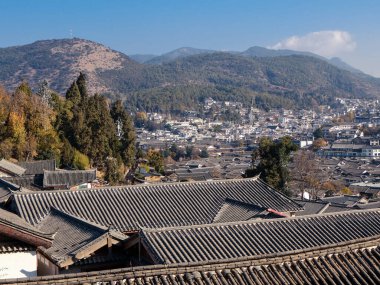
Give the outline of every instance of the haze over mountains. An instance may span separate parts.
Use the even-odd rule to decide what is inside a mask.
[[[340,59],[341,58],[336,57],[329,59],[310,52],[306,52],[282,49],[283,50],[277,50],[265,48],[263,47],[255,46],[249,48],[243,52],[233,51],[224,51],[224,52],[232,54],[253,57],[272,57],[285,56],[298,55],[309,56],[324,60],[337,67],[346,70],[353,72],[361,73],[363,72],[351,66]],[[131,59],[132,59],[140,63],[153,64],[160,64],[169,62],[178,59],[183,58],[194,55],[205,54],[220,52],[221,51],[214,50],[200,49],[189,47],[182,47],[161,55],[159,56],[150,54],[144,55],[143,54],[129,55]]]
[[[46,79],[51,88],[62,94],[81,71],[88,75],[90,91],[106,94],[112,98],[123,98],[134,109],[150,111],[176,112],[193,108],[206,97],[211,96],[224,100],[237,100],[247,103],[253,100],[258,107],[300,107],[321,104],[333,104],[336,97],[363,97],[376,98],[380,97],[380,80],[365,74],[336,58],[329,60],[313,54],[286,50],[271,50],[259,47],[252,47],[243,52],[221,52],[191,48],[181,48],[160,56],[147,55],[129,56],[92,41],[74,38],[70,39],[40,41],[27,45],[0,49],[0,83],[12,91],[22,80],[27,80],[35,89],[39,82]]]

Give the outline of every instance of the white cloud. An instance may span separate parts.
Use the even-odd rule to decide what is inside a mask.
[[[307,34],[303,36],[293,36],[283,40],[273,46],[268,47],[274,49],[287,49],[301,51],[306,51],[314,53],[323,56],[328,57],[340,55],[341,53],[350,52],[356,48],[356,44],[349,32],[336,30],[334,31],[322,31],[314,32]]]

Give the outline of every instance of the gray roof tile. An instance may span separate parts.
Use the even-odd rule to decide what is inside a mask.
[[[96,170],[79,170],[57,171],[50,171],[44,170],[43,175],[43,188],[54,187],[64,186],[67,188],[96,180]]]
[[[0,169],[2,169],[4,170],[11,175],[17,175],[19,176],[24,174],[26,170],[26,169],[5,159],[1,159],[0,162]]]
[[[333,245],[368,237],[380,237],[380,210],[368,210],[308,216],[285,219],[267,220],[259,222],[238,222],[173,228],[145,229],[140,234],[147,249],[155,259],[155,263],[178,263],[195,262],[254,256],[297,251]]]
[[[18,164],[22,167],[26,169],[24,175],[30,175],[43,174],[44,170],[53,171],[56,169],[56,164],[55,159],[51,159],[49,160],[39,160],[33,161],[19,162]]]
[[[265,259],[257,260],[250,258],[238,261],[233,259],[225,262],[188,264],[180,265],[176,264],[133,267],[119,269],[36,277],[21,279],[14,279],[2,280],[3,284],[63,284],[87,284],[106,285],[113,284],[146,285],[150,284],[161,285],[193,285],[230,284],[237,285],[247,284],[251,285],[308,284],[349,285],[355,284],[368,285],[380,284],[380,246],[370,248],[348,249],[339,252],[323,253],[318,252],[305,258],[302,254],[294,255],[290,258],[278,256],[272,256]]]
[[[20,216],[30,223],[35,224],[48,212],[51,206],[84,219],[106,226],[113,225],[117,230],[128,231],[138,230],[140,226],[147,227],[158,227],[187,225],[211,223],[221,207],[227,198],[262,207],[284,212],[302,210],[301,206],[273,189],[259,179],[253,179],[225,180],[202,182],[179,183],[148,185],[142,185],[73,191],[58,191],[18,194],[14,194],[14,203],[19,212]]]
[[[10,196],[11,196],[12,192],[12,191],[16,191],[19,190],[19,186],[12,183],[4,179],[1,179],[0,177],[0,203],[7,201]]]
[[[225,203],[224,203],[215,217],[212,223],[221,223],[239,221],[245,221],[257,218],[266,218],[271,217],[273,218],[271,213],[267,211],[267,209],[262,207],[237,201],[230,199],[226,199]]]
[[[41,237],[45,239],[52,239],[52,235],[47,232],[44,232],[40,230],[36,227],[27,222],[23,219],[21,218],[17,215],[4,209],[0,208],[0,224],[7,225],[5,226],[9,227]],[[4,233],[0,233],[5,235],[7,234],[5,231]]]
[[[35,226],[44,232],[49,232],[54,235],[54,239],[50,248],[42,250],[43,252],[56,262],[63,261],[69,257],[74,257],[78,250],[79,250],[86,246],[106,233],[107,233],[107,228],[92,224],[62,212],[56,209],[52,208],[48,215],[47,215]]]

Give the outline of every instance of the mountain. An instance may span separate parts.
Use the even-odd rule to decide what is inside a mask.
[[[260,107],[285,107],[290,108],[301,107],[308,108],[322,104],[335,105],[335,97],[358,98],[374,98],[380,96],[380,80],[369,76],[359,76],[331,65],[327,61],[312,57],[299,55],[276,57],[249,57],[224,53],[214,53],[196,55],[183,58],[160,65],[151,65],[144,68],[139,82],[134,82],[134,87],[130,89],[124,89],[123,93],[128,93],[128,102],[140,109],[145,109],[151,111],[182,111],[194,108],[206,98],[210,96],[219,100],[236,100],[248,104],[255,98],[256,105]],[[110,77],[118,77],[114,72]]]
[[[87,74],[91,93],[103,93],[113,91],[112,88],[99,78],[98,73],[103,71],[119,69],[127,65],[138,68],[138,64],[122,53],[113,50],[100,44],[86,40],[76,38],[72,39],[50,40],[38,41],[27,45],[4,48],[0,48],[0,82],[7,87],[11,89],[15,88],[23,80],[28,81],[32,86],[36,86],[40,82],[46,78],[51,88],[60,92],[64,92],[81,71]]]
[[[177,59],[195,55],[202,54],[214,53],[215,51],[214,50],[200,49],[193,48],[189,47],[184,47],[180,48],[164,54],[160,56],[155,57],[147,61],[145,61],[145,63],[150,64],[160,64],[172,61]]]
[[[314,57],[319,59],[324,60],[333,65],[341,69],[349,71],[355,73],[363,73],[363,72],[351,66],[338,57],[334,57],[330,59],[326,58],[310,52],[306,52],[290,50],[282,49],[277,50],[254,46],[239,54],[246,56],[261,57],[274,57],[283,56],[300,55]]]
[[[329,58],[329,63],[341,69],[349,71],[353,73],[361,74],[365,74],[360,70],[355,68],[345,62],[339,58],[338,57],[334,57],[330,59]]]
[[[133,55],[129,55],[130,58],[140,63],[144,63],[154,58],[158,57],[157,55],[147,54],[135,54]]]
[[[35,90],[39,81],[46,79],[51,88],[63,94],[71,83],[81,71],[87,74],[89,79],[88,85],[91,93],[98,92],[106,95],[113,99],[122,98],[130,109],[135,110],[170,112],[179,112],[191,109],[197,109],[200,103],[210,96],[219,100],[237,100],[249,105],[253,98],[256,105],[263,108],[274,107],[296,108],[301,107],[308,108],[322,104],[335,105],[335,97],[358,98],[380,98],[380,79],[360,73],[354,73],[334,66],[325,59],[303,54],[270,56],[279,52],[255,47],[244,54],[182,48],[168,54],[161,64],[140,64],[124,54],[94,42],[80,39],[65,39],[40,41],[27,45],[0,49],[0,83],[12,91],[23,79],[29,81]],[[170,57],[176,59],[167,61]]]
[[[298,55],[314,57],[319,59],[328,61],[331,64],[341,69],[356,73],[363,73],[363,72],[351,66],[340,59],[336,57],[329,59],[310,52],[297,51],[284,49],[275,50],[257,46],[253,46],[242,52],[231,51],[227,51],[227,53],[251,57],[274,57],[285,56]],[[192,48],[186,47],[188,48],[180,48],[160,56],[146,55],[131,55],[130,57],[140,63],[155,64],[160,64],[165,63],[190,56],[194,55],[203,54],[214,53],[218,51],[212,50],[198,49]]]
[[[325,59],[325,58],[315,54],[314,53],[297,51],[291,50],[281,49],[277,50],[265,48],[264,47],[254,46],[255,47],[251,47],[245,51],[241,52],[240,54],[244,56],[263,57],[275,57],[282,56],[299,55],[315,57],[321,59]]]

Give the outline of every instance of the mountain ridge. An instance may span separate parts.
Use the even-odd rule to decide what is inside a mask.
[[[161,55],[143,55],[145,54],[131,55],[130,57],[140,63],[149,64],[160,64],[169,62],[177,59],[200,54],[222,52],[238,55],[257,57],[276,57],[280,56],[301,55],[314,57],[319,59],[324,60],[337,67],[351,72],[358,73],[365,73],[360,70],[348,64],[341,59],[337,57],[330,58],[326,58],[310,52],[303,51],[299,51],[284,49],[274,49],[266,48],[258,46],[253,46],[242,52],[236,51],[221,51],[205,49],[201,49],[189,47],[184,47],[176,49]]]
[[[355,98],[359,97],[374,98],[380,97],[380,79],[363,74],[352,73],[332,65],[325,60],[303,54],[280,56],[249,56],[232,52],[219,52],[195,49],[176,49],[181,54],[196,53],[191,55],[179,57],[160,64],[141,64],[122,53],[92,41],[75,38],[71,39],[39,41],[28,45],[0,49],[0,83],[12,91],[23,80],[27,80],[35,89],[38,83],[46,79],[52,89],[64,94],[67,88],[80,72],[87,73],[89,92],[105,94],[112,99],[120,98],[129,104],[131,109],[168,112],[180,112],[198,105],[206,98],[211,96],[223,100],[231,100],[251,102],[254,97],[258,107],[272,107],[287,106],[291,108],[307,107],[311,104],[334,104],[336,97]],[[268,49],[260,48],[261,52]]]
[[[8,88],[15,88],[23,79],[29,82],[34,86],[47,77],[52,88],[62,93],[77,76],[82,70],[86,73],[90,82],[90,91],[93,93],[103,93],[109,91],[101,82],[98,82],[96,74],[99,70],[117,69],[122,68],[124,63],[135,64],[130,58],[123,53],[115,51],[110,48],[92,41],[75,38],[69,39],[40,40],[30,44],[0,49],[0,61],[1,65],[0,80]]]

